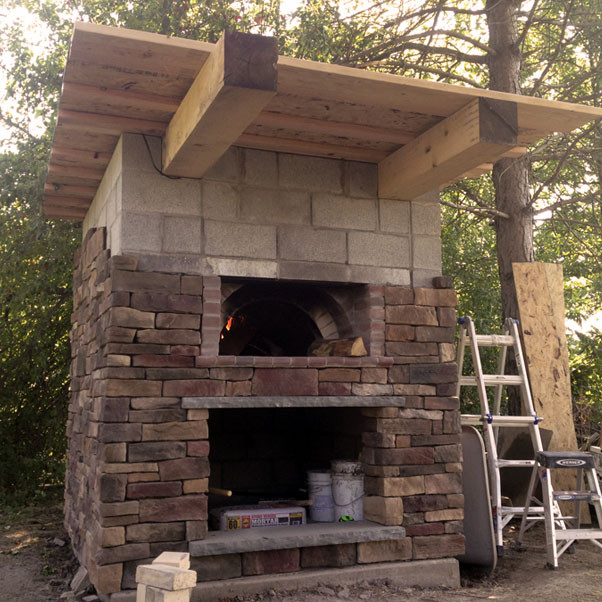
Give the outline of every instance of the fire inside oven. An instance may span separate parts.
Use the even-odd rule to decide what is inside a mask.
[[[269,356],[306,356],[310,347],[320,336],[320,331],[311,317],[303,310],[290,301],[279,299],[263,299],[253,301],[239,309],[229,316],[220,334],[219,355]]]

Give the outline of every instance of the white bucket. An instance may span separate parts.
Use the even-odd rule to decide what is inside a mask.
[[[313,503],[309,508],[310,519],[319,522],[333,522],[335,513],[332,489],[332,476],[330,471],[308,471],[307,475],[308,481],[308,494]]]
[[[363,474],[363,468],[361,463],[353,460],[347,460],[340,459],[336,460],[331,460],[331,470],[333,474],[359,475]]]
[[[357,475],[343,474],[332,474],[332,491],[335,507],[335,520],[338,521],[341,516],[348,516],[352,518],[356,521],[364,519],[363,505],[364,489],[364,478],[362,474]]]

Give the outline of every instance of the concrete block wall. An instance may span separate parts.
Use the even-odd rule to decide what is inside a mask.
[[[232,147],[202,179],[170,178],[160,175],[160,139],[125,133],[121,139],[89,214],[84,223],[84,231],[91,227],[107,226],[109,247],[114,254],[129,253],[143,256],[148,269],[209,275],[253,277],[425,286],[441,271],[440,223],[438,193],[428,194],[413,202],[379,199],[377,193],[377,169],[375,165],[339,160],[293,155]]]

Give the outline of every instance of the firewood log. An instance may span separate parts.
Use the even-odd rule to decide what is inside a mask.
[[[311,355],[323,357],[332,356],[357,357],[366,356],[367,352],[362,337],[336,339],[329,340],[321,339],[317,340],[310,346],[309,353]]]

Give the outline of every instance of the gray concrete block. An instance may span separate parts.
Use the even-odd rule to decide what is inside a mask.
[[[242,176],[243,154],[244,150],[237,147],[230,147],[226,152],[206,173],[204,177],[206,179],[216,180],[226,182],[239,182]]]
[[[120,214],[121,218],[121,250],[127,252],[136,252],[141,251],[160,252],[162,249],[162,216],[157,214],[147,213],[137,213],[124,211]]]
[[[278,163],[277,154],[274,152],[251,149],[244,149],[244,161],[243,180],[246,184],[257,185],[265,187],[277,187],[278,183]]]
[[[272,226],[205,220],[204,226],[205,242],[205,254],[216,256],[236,256],[250,258],[265,258],[270,259],[276,257],[276,228]]]
[[[408,237],[404,237],[368,232],[348,232],[349,264],[354,265],[368,265],[382,267],[410,267],[410,243]]]
[[[112,255],[119,255],[121,252],[121,231],[122,227],[121,220],[121,213],[118,213],[115,218],[111,226],[107,227],[106,239],[107,249],[110,249]]]
[[[441,270],[414,270],[412,273],[412,286],[416,288],[416,287],[420,287],[431,288],[433,285],[433,278],[441,275]]]
[[[374,164],[355,162],[350,161],[345,163],[345,182],[346,186],[345,191],[350,197],[369,198],[374,198],[377,196],[378,182],[378,166]]]
[[[152,172],[156,173],[155,166],[162,169],[162,138],[154,136],[145,136],[127,133],[122,135],[121,140],[121,150],[123,158],[123,166],[124,170],[134,170]]]
[[[223,276],[235,276],[261,278],[277,278],[278,274],[278,265],[276,261],[236,259],[232,259],[217,257],[207,257],[206,260],[211,274]]]
[[[295,226],[280,226],[278,233],[278,240],[279,254],[281,258],[292,260],[345,263],[347,259],[347,248],[346,235],[345,231],[325,230],[320,230],[309,227]]]
[[[238,218],[239,210],[239,202],[238,193],[232,184],[210,180],[203,180],[202,185],[202,216],[207,219],[226,219],[234,221]]]
[[[386,284],[404,286],[409,286],[411,282],[410,270],[406,269],[362,266],[349,266],[349,282],[376,284]]]
[[[384,232],[388,232],[400,234],[408,234],[410,231],[410,202],[404,201],[385,199],[379,199],[379,216],[380,230]]]
[[[169,253],[200,253],[201,249],[201,217],[185,217],[165,216],[164,220],[163,241],[163,245],[162,250]]]
[[[268,224],[310,224],[311,210],[310,193],[301,191],[289,191],[252,187],[244,187],[240,189],[241,219],[246,222]]]
[[[337,160],[280,153],[278,157],[279,179],[279,186],[283,187],[309,191],[342,192],[343,172],[343,161]]]
[[[441,239],[437,236],[414,236],[412,238],[412,245],[413,249],[412,254],[413,259],[412,264],[414,268],[441,271]]]
[[[303,262],[281,261],[279,265],[279,276],[281,279],[296,280],[309,280],[325,282],[350,282],[349,270],[349,266],[341,264],[318,262]]]
[[[362,199],[355,199],[343,196],[321,193],[314,193],[312,200],[312,222],[314,226],[375,231],[377,223],[377,215],[376,200]]]
[[[412,233],[415,235],[430,235],[439,236],[441,230],[440,203],[425,203],[417,200],[411,202],[412,226]]]
[[[139,170],[129,170],[123,172],[122,183],[122,204],[124,210],[151,213],[163,213],[183,215],[200,216],[201,206],[200,181],[184,178],[178,179],[168,178],[157,173]]]
[[[162,253],[157,255],[147,254],[138,254],[138,271],[153,271],[175,273],[198,274],[211,274],[204,259],[199,254],[191,255],[186,254],[168,255]]]

